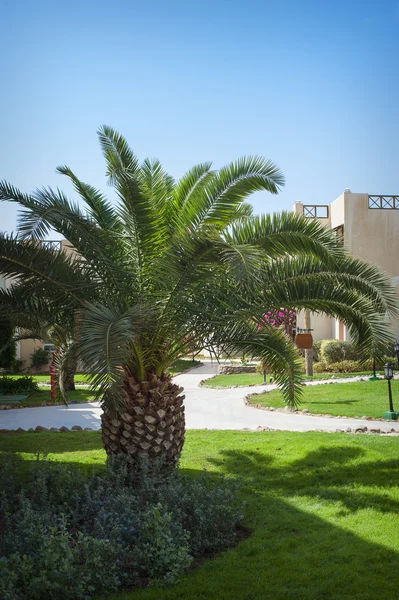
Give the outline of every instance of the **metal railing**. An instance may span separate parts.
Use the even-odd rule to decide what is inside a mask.
[[[61,241],[55,240],[46,240],[41,242],[42,247],[53,250],[61,251]]]
[[[304,212],[303,213],[306,218],[314,218],[327,219],[329,216],[329,205],[303,205]]]
[[[395,210],[399,210],[399,196],[387,195],[369,195],[368,200],[368,209],[380,209]]]

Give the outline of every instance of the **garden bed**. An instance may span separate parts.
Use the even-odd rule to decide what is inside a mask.
[[[199,567],[182,576],[180,582],[169,587],[156,587],[106,595],[108,600],[191,600],[196,599],[229,600],[275,600],[321,598],[332,600],[375,600],[397,597],[397,578],[391,574],[396,572],[399,549],[399,537],[393,534],[399,527],[399,488],[395,484],[399,469],[399,447],[395,438],[372,436],[347,436],[342,434],[282,432],[233,432],[189,431],[181,462],[182,473],[197,478],[205,467],[209,479],[219,472],[240,479],[240,495],[246,503],[244,510],[244,525],[252,530],[252,535],[234,548],[202,563]],[[0,452],[18,454],[27,466],[39,451],[45,451],[53,462],[80,465],[84,473],[103,468],[105,459],[100,432],[77,433],[58,436],[50,434],[5,434],[0,436]]]

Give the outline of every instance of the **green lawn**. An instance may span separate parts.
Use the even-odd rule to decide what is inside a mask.
[[[397,566],[399,557],[399,486],[399,446],[395,438],[338,434],[280,432],[213,432],[189,431],[180,468],[195,476],[205,467],[209,478],[215,470],[241,479],[243,496],[246,501],[245,524],[252,529],[252,536],[235,548],[203,564],[182,577],[180,583],[169,588],[150,588],[113,596],[111,600],[374,600],[398,598]],[[78,432],[61,434],[4,434],[0,436],[0,451],[17,453],[27,461],[34,460],[37,451],[47,451],[50,459],[82,465],[87,469],[91,465],[101,466],[105,459],[99,432]]]
[[[28,375],[32,377],[36,382],[41,383],[50,383],[50,377],[49,373],[38,374],[34,373],[25,373],[21,374],[4,374],[8,377],[13,379],[17,379]],[[88,375],[85,373],[76,373],[75,376],[75,383],[88,383]]]
[[[190,369],[201,364],[199,360],[177,359],[169,369],[169,372],[173,375],[175,375]],[[49,373],[38,374],[34,373],[25,373],[23,374],[6,374],[6,376],[13,379],[17,379],[27,375],[31,376],[37,383],[50,383],[50,377]],[[88,374],[84,373],[76,373],[75,376],[75,383],[89,383],[89,378]]]
[[[241,386],[258,385],[263,383],[263,375],[258,373],[239,373],[241,374],[218,375],[203,382],[202,386],[209,387],[224,387]],[[343,378],[361,376],[369,376],[373,373],[370,371],[362,371],[364,372],[350,373],[326,373],[314,374],[313,378],[303,374],[303,380],[322,380],[334,378]],[[268,384],[270,380],[270,374],[267,377]]]
[[[357,417],[368,416],[378,418],[382,417],[382,412],[389,410],[387,381],[366,381],[364,382],[354,382],[342,384],[328,384],[305,387],[299,409],[308,409],[310,413],[328,414],[339,416]],[[285,407],[281,393],[277,390],[252,397],[253,403],[257,403],[270,407],[281,408]],[[392,389],[394,408],[399,410],[399,380],[392,380]]]
[[[171,375],[176,375],[180,373],[184,372],[192,368],[200,365],[202,363],[198,360],[182,359],[177,359],[171,366],[168,370]]]
[[[53,404],[51,400],[50,393],[50,389],[41,389],[40,391],[30,395],[30,396],[21,402],[22,405],[28,407],[36,406],[40,406],[44,403],[47,403],[49,405]],[[90,390],[86,388],[84,389],[78,389],[75,391],[66,392],[70,402],[75,401],[73,402],[83,403],[93,401],[95,396],[94,392],[90,391]]]

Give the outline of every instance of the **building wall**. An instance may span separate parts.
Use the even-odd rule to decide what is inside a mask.
[[[346,193],[345,198],[345,228],[344,235],[345,243],[354,258],[360,259],[379,266],[388,274],[396,290],[399,305],[399,209],[368,209],[368,194]],[[397,317],[392,320],[392,332],[399,339],[399,312]]]
[[[399,304],[399,209],[369,209],[369,193],[351,193],[348,189],[329,205],[329,219],[318,219],[320,223],[333,229],[343,226],[344,230],[344,243],[353,257],[377,265],[388,274],[396,290]],[[328,337],[340,339],[348,339],[348,332],[338,320],[321,315],[312,315],[311,323],[314,330],[314,339],[321,339]],[[391,319],[391,327],[393,335],[399,339],[399,309],[398,317]],[[296,214],[303,214],[305,207],[296,201],[293,210]],[[298,315],[298,324],[303,323],[303,315]]]

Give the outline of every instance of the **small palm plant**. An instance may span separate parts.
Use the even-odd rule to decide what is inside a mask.
[[[271,367],[287,403],[295,405],[301,396],[300,370],[295,349],[283,331],[268,324],[258,327],[265,311],[310,309],[337,317],[347,325],[361,352],[388,338],[382,315],[394,309],[394,296],[389,282],[377,268],[350,258],[335,236],[316,221],[289,214],[254,216],[247,199],[255,191],[264,190],[275,195],[284,183],[282,172],[270,160],[248,156],[215,171],[208,162],[196,166],[175,182],[156,160],[145,160],[141,165],[123,137],[105,125],[98,133],[107,168],[108,183],[114,187],[118,201],[110,203],[99,190],[81,181],[66,165],[57,170],[68,177],[84,205],[69,201],[62,191],[43,188],[28,196],[4,181],[0,186],[0,200],[17,202],[21,207],[17,236],[0,236],[0,271],[18,282],[0,295],[0,308],[35,314],[53,324],[62,324],[64,314],[74,314],[73,341],[60,358],[59,365],[61,392],[63,368],[73,354],[88,371],[103,408],[102,435],[107,453],[125,453],[134,459],[161,456],[172,464],[178,459],[184,442],[185,425],[182,389],[170,378],[167,368],[191,346],[211,337],[228,350],[263,360]],[[53,229],[69,241],[77,253],[70,256],[39,244]]]

